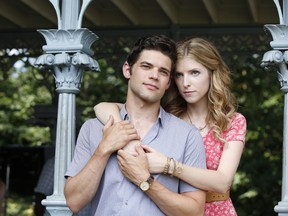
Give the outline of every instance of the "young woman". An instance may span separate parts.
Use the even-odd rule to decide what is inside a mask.
[[[169,112],[194,125],[198,128],[203,138],[206,151],[206,156],[207,170],[183,165],[173,159],[163,155],[154,149],[146,145],[141,144],[147,153],[149,164],[150,173],[160,173],[169,174],[178,178],[194,186],[207,191],[205,210],[205,216],[233,216],[237,214],[229,195],[231,186],[244,148],[246,132],[246,120],[244,116],[236,111],[236,100],[231,91],[231,84],[230,71],[217,50],[211,43],[206,40],[199,38],[193,38],[178,43],[177,50],[178,62],[177,60],[176,68],[166,100],[163,104],[164,108]],[[116,121],[121,120],[118,114],[122,104],[106,103],[100,103],[94,107],[95,113],[100,120],[106,121],[111,113]],[[128,144],[126,148],[134,148],[132,144]]]

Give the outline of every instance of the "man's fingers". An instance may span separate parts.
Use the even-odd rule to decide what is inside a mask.
[[[114,119],[112,115],[110,115],[109,118],[104,126],[103,130],[105,130],[113,125],[114,121]]]
[[[140,155],[145,155],[145,152],[143,148],[139,145],[138,144],[135,148],[137,153]]]
[[[147,145],[143,144],[141,144],[142,149],[143,148],[146,153],[150,153],[153,152],[153,149]]]

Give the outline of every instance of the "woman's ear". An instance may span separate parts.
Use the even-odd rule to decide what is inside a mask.
[[[127,62],[126,60],[122,67],[122,71],[124,76],[126,79],[130,79],[131,75],[131,67],[130,66]]]

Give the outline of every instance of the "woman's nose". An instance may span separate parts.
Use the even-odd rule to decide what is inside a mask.
[[[190,86],[190,82],[187,76],[184,75],[183,79],[183,83],[184,87],[189,87]]]

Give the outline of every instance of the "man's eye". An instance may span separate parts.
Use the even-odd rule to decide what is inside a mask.
[[[167,71],[163,70],[164,71],[160,71],[160,73],[166,76],[169,76],[171,74]]]
[[[141,68],[145,69],[149,69],[150,67],[147,65],[141,65]]]

